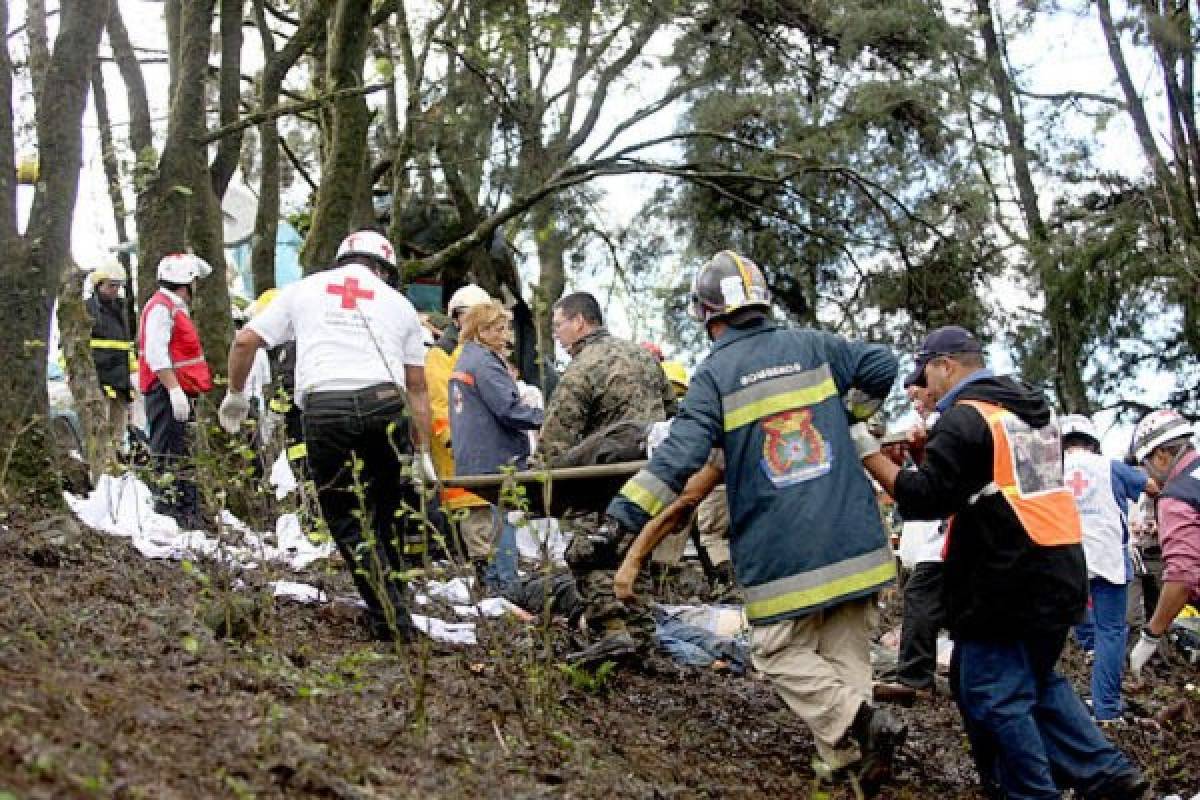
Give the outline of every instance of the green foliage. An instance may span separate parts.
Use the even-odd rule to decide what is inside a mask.
[[[611,661],[604,661],[592,671],[584,666],[559,663],[557,667],[567,677],[572,689],[590,694],[600,694],[610,689],[610,682],[616,670],[616,664]]]

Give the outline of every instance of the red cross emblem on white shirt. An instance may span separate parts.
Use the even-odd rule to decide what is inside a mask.
[[[1072,490],[1074,497],[1078,498],[1082,497],[1085,491],[1090,487],[1090,483],[1087,479],[1086,475],[1080,470],[1074,470],[1071,474],[1070,479],[1066,481],[1066,486]]]
[[[327,293],[341,296],[341,309],[356,309],[358,298],[373,299],[374,291],[370,289],[360,289],[357,277],[347,277],[342,285],[328,284],[326,288]]]

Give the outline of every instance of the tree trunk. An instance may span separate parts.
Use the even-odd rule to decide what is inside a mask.
[[[117,2],[112,2],[106,27],[111,48],[125,87],[129,119],[129,146],[134,156],[133,181],[136,193],[140,196],[143,188],[153,175],[158,156],[154,148],[147,90],[141,66],[134,51]],[[131,305],[136,310],[155,288],[155,264],[147,264],[139,257],[136,276],[132,275],[129,291]],[[131,325],[130,330],[136,330],[136,325]]]
[[[211,264],[213,274],[197,282],[193,312],[213,374],[223,374],[232,331],[220,211],[208,165],[206,147],[199,141],[206,131],[205,100],[214,0],[186,0],[181,11],[177,87],[170,110],[166,142],[155,174],[138,200],[139,258],[142,263],[156,266],[164,255],[191,250]]]
[[[364,168],[367,149],[367,137],[370,117],[364,96],[340,96],[334,101],[328,151],[322,167],[322,176],[314,208],[312,226],[299,258],[307,274],[329,267],[333,262],[339,242],[349,232],[358,212],[361,195],[360,172]],[[337,0],[333,16],[329,47],[327,91],[333,92],[361,86],[370,26],[370,0]]]
[[[116,257],[129,277],[132,273],[132,261],[129,251],[123,246],[130,242],[127,221],[127,213],[120,175],[120,167],[113,135],[106,90],[101,67],[98,63],[92,71],[91,85],[93,101],[102,150],[101,157],[114,218],[118,246],[122,246]],[[124,303],[129,330],[136,330],[136,306],[131,282]]]
[[[97,476],[116,463],[116,442],[110,438],[105,421],[107,412],[104,397],[99,385],[90,346],[92,321],[86,310],[82,295],[82,286],[87,274],[77,269],[69,269],[63,280],[58,296],[57,321],[70,391],[83,434],[83,454],[93,477]]]
[[[0,338],[0,360],[11,372],[8,390],[0,395],[0,440],[8,445],[0,457],[0,483],[9,499],[33,489],[43,503],[60,504],[55,471],[47,468],[46,383],[46,349],[51,304],[70,259],[71,230],[82,160],[82,121],[90,77],[108,8],[107,0],[63,0],[56,43],[46,65],[42,95],[37,97],[36,127],[39,151],[39,178],[25,238],[17,235],[14,175],[11,66],[6,42],[0,48],[0,171],[0,243],[7,256],[0,263],[0,297],[13,304],[4,315],[9,335]],[[7,2],[0,3],[0,24],[7,31]]]
[[[554,213],[552,200],[546,200],[535,208],[530,215],[531,228],[535,239],[539,265],[539,281],[535,293],[533,308],[537,333],[537,344],[541,385],[546,386],[545,364],[554,360],[555,348],[551,320],[553,305],[562,297],[565,285],[564,255],[567,243],[566,237],[559,229]]]
[[[988,70],[1001,110],[1001,115],[1008,143],[1007,152],[1028,237],[1026,249],[1034,264],[1035,276],[1045,300],[1045,314],[1052,336],[1054,386],[1060,406],[1070,413],[1088,413],[1090,407],[1082,374],[1082,343],[1071,308],[1072,298],[1061,293],[1058,259],[1039,205],[1031,164],[1032,156],[1025,143],[1024,123],[1016,106],[1012,84],[1003,59],[999,38],[994,23],[990,0],[976,0],[980,30],[984,44]]]
[[[236,122],[239,115],[242,40],[243,0],[220,0],[220,24],[221,68],[219,74],[219,125],[224,126]],[[243,136],[240,130],[221,139],[210,169],[213,192],[218,201],[222,198],[239,163]]]

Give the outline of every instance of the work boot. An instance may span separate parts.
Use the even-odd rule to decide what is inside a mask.
[[[917,689],[906,684],[898,682],[881,682],[873,683],[872,692],[873,701],[877,703],[889,703],[909,707],[915,702],[917,695]]]
[[[885,781],[891,777],[892,761],[895,750],[904,742],[908,728],[888,711],[862,703],[848,732],[849,737],[858,743],[863,759],[850,767],[864,795],[873,795]]]
[[[1150,783],[1138,769],[1134,768],[1129,771],[1108,782],[1099,790],[1082,795],[1089,800],[1143,800],[1147,795],[1150,788]]]
[[[626,631],[618,631],[609,634],[602,639],[583,649],[568,655],[567,659],[568,663],[588,667],[598,665],[606,661],[618,661],[630,658],[636,654],[637,646],[632,636]]]

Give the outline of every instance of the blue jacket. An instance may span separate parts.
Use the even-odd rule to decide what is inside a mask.
[[[543,422],[543,410],[521,404],[516,385],[499,355],[475,342],[467,342],[463,347],[449,380],[449,411],[452,445],[456,475],[473,475],[499,472],[501,467],[511,465],[524,470],[530,451],[530,443],[525,431],[538,429]]]
[[[765,322],[760,325],[724,331],[696,372],[667,440],[656,449],[649,465],[628,482],[609,506],[608,513],[628,529],[637,530],[674,500],[686,480],[703,464],[714,446],[724,449],[731,522],[731,555],[738,581],[745,589],[747,617],[755,625],[806,615],[875,592],[895,578],[894,558],[886,539],[872,487],[854,450],[842,396],[853,386],[873,397],[886,397],[897,375],[897,361],[887,348],[816,331],[781,328]]]

